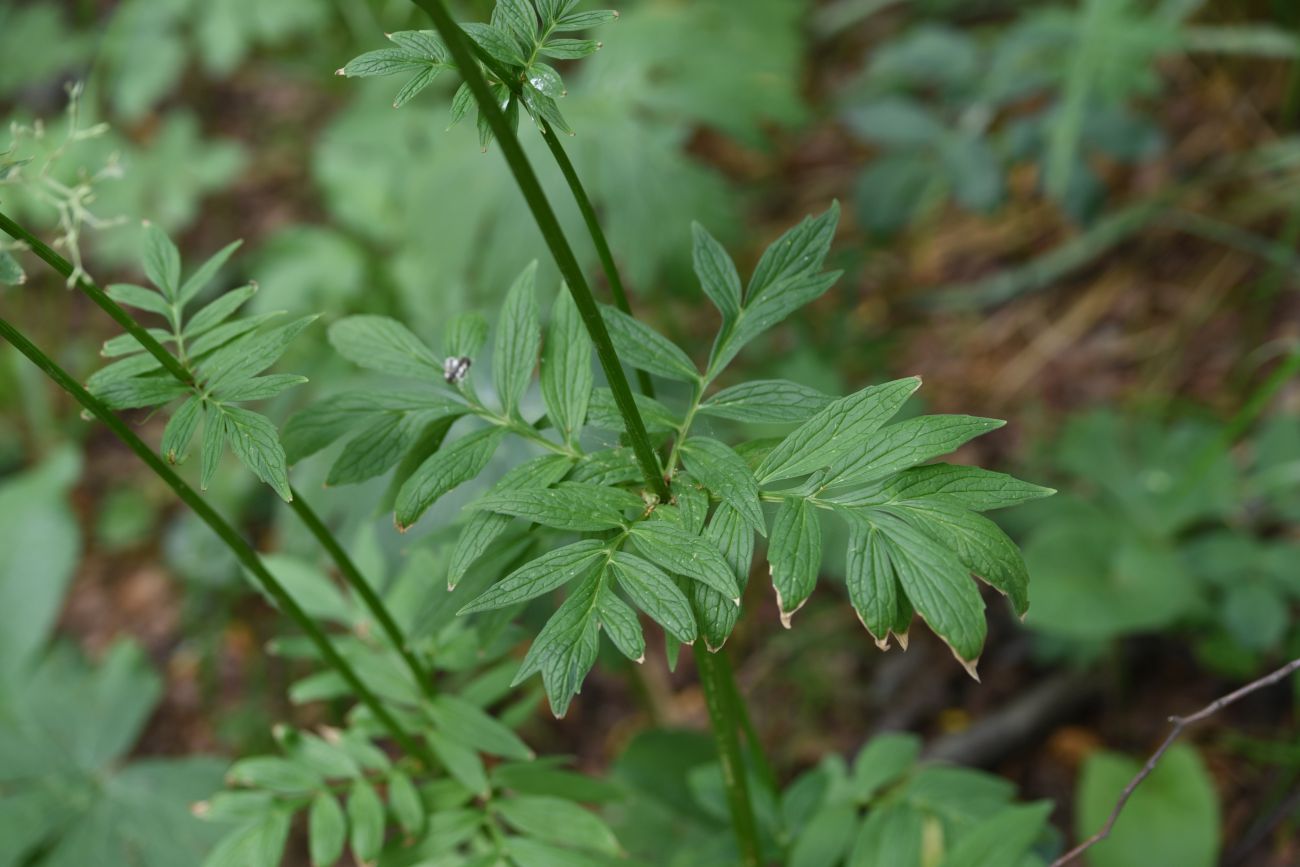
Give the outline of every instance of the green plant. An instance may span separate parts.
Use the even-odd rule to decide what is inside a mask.
[[[641,661],[647,647],[636,608],[664,627],[670,655],[702,639],[694,654],[717,746],[719,793],[735,830],[735,859],[756,866],[773,851],[801,860],[824,839],[819,831],[763,839],[755,810],[776,793],[722,649],[736,622],[760,535],[785,626],[815,589],[820,565],[822,515],[836,515],[850,530],[848,598],[878,645],[904,644],[919,614],[974,676],[987,625],[975,574],[1026,612],[1027,575],[1018,550],[981,512],[1045,496],[1052,491],[978,468],[928,463],[1002,423],[968,416],[920,416],[889,423],[920,385],[918,378],[896,380],[837,399],[789,381],[754,381],[716,390],[717,380],[751,341],[830,289],[839,274],[822,268],[838,225],[838,205],[795,226],[767,249],[745,284],[724,247],[697,223],[691,252],[700,286],[722,319],[705,365],[624,310],[599,304],[517,137],[510,113],[517,100],[531,111],[599,249],[605,243],[585,194],[555,135],[556,116],[533,87],[518,38],[532,39],[533,50],[580,51],[542,36],[573,13],[572,0],[503,0],[491,22],[460,30],[439,0],[421,0],[438,31],[399,35],[399,53],[363,61],[418,67],[416,82],[454,65],[499,147],[565,282],[543,335],[532,266],[514,281],[502,308],[491,356],[492,396],[477,391],[487,324],[473,315],[453,319],[438,353],[396,319],[372,315],[341,319],[329,331],[340,355],[383,376],[415,381],[407,390],[344,394],[307,409],[285,428],[290,451],[301,458],[351,434],[329,473],[338,485],[395,471],[391,504],[398,529],[409,530],[440,498],[484,473],[504,438],[518,438],[537,452],[478,499],[456,537],[447,576],[451,596],[416,601],[431,568],[425,560],[388,585],[376,568],[364,572],[288,481],[287,456],[269,419],[232,404],[272,396],[302,378],[262,374],[311,317],[272,327],[259,316],[230,320],[252,289],[225,292],[191,317],[186,309],[234,249],[228,246],[183,282],[179,254],[160,229],[147,229],[145,270],[156,289],[121,285],[102,290],[6,215],[0,224],[128,330],[106,345],[106,354],[126,356],[93,376],[87,390],[6,320],[0,333],[118,436],[216,532],[263,591],[306,635],[284,639],[279,650],[327,666],[292,689],[295,700],[357,700],[342,731],[278,731],[282,754],[237,762],[230,779],[241,790],[213,799],[204,813],[240,824],[208,857],[208,866],[277,862],[294,812],[307,811],[314,861],[332,862],[347,838],[358,860],[439,858],[450,864],[601,863],[620,848],[604,824],[578,805],[592,792],[544,764],[488,766],[481,754],[523,763],[532,755],[508,726],[483,710],[538,673],[557,716],[566,712],[596,659],[602,630],[626,658]],[[203,416],[202,479],[211,477],[223,443],[292,507],[347,585],[346,592],[310,562],[259,554],[168,465],[182,460]],[[811,822],[857,823],[862,805],[879,806],[862,825],[868,853],[884,817],[899,812],[910,823],[957,821],[913,799],[915,786],[946,786],[925,770],[907,778],[915,747],[869,749],[855,767],[853,789],[805,804]],[[949,858],[977,863],[982,846],[1004,846],[1019,859],[1037,839],[1043,816],[1035,807],[961,839]],[[567,586],[567,597],[533,640],[521,667],[499,665],[473,676],[519,641],[514,620],[528,602]],[[176,401],[158,456],[111,409],[165,407]],[[716,419],[787,427],[785,436],[728,444],[708,425]],[[1006,807],[1010,792],[973,775],[963,810]],[[644,373],[670,384],[663,401],[631,390],[623,364]],[[162,316],[166,328],[143,329],[117,302]],[[524,406],[539,360],[544,419]],[[620,285],[611,256],[601,256],[611,287]],[[396,762],[376,748],[382,739],[402,750]],[[597,389],[593,351],[609,387]],[[443,442],[461,417],[469,430]]]

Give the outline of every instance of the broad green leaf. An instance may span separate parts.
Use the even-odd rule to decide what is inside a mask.
[[[603,588],[602,569],[592,569],[587,578],[578,585],[547,623],[532,644],[512,684],[517,685],[534,673],[541,672],[553,713],[558,717],[563,717],[596,658],[599,634],[597,611]]]
[[[580,577],[588,576],[603,567],[609,556],[605,543],[598,540],[588,539],[553,550],[515,570],[459,611],[464,614],[504,607],[520,603],[552,591]]]
[[[521,56],[520,47],[509,33],[497,27],[487,24],[472,22],[461,25],[466,34],[497,61],[512,66],[523,66],[525,58]]]
[[[250,333],[283,315],[279,310],[243,317],[216,326],[195,338],[189,348],[190,359],[204,360],[207,355]]]
[[[327,779],[338,779],[355,777],[361,773],[361,768],[348,752],[338,743],[310,733],[292,729],[286,731],[281,729],[276,738],[292,759],[314,770]]]
[[[208,332],[213,328],[225,321],[258,291],[258,284],[252,283],[224,293],[202,308],[186,321],[183,332],[188,340]]]
[[[308,825],[309,853],[313,867],[333,867],[342,856],[347,836],[347,820],[342,808],[331,793],[323,791],[316,795],[309,810]]]
[[[168,299],[155,290],[131,284],[112,284],[105,288],[105,293],[114,301],[137,309],[155,313],[165,317],[171,322],[174,312],[174,308]]]
[[[372,424],[385,414],[428,413],[432,417],[451,417],[463,414],[466,407],[455,401],[438,395],[415,392],[360,391],[335,394],[320,400],[291,417],[283,430],[282,440],[290,462],[294,463],[317,452],[348,433],[368,422]]]
[[[203,862],[202,867],[276,867],[280,864],[288,837],[292,815],[292,810],[277,806],[257,820],[241,827],[222,840]]]
[[[168,300],[175,302],[179,299],[181,261],[179,252],[176,246],[157,224],[145,223],[144,256],[143,264],[146,275]]]
[[[399,31],[387,34],[387,38],[410,56],[439,63],[447,60],[449,54],[437,32],[433,30],[411,30],[409,31]]]
[[[722,503],[716,509],[706,528],[705,536],[721,550],[742,591],[747,586],[754,545],[754,532],[739,513],[729,505]],[[739,617],[740,609],[731,599],[701,583],[695,583],[692,588],[698,618],[706,645],[710,651],[717,651],[724,645]]]
[[[690,437],[683,443],[681,451],[683,461],[687,469],[712,492],[735,509],[756,532],[766,537],[766,528],[760,503],[758,485],[750,468],[740,456],[723,442],[708,437]]]
[[[453,740],[487,754],[508,759],[524,761],[534,759],[534,753],[512,730],[479,708],[457,697],[444,694],[434,699],[429,709],[429,713],[440,732]]]
[[[586,40],[562,38],[548,40],[540,49],[540,53],[548,57],[559,60],[575,60],[584,58],[596,52],[601,46],[600,42],[593,40]]]
[[[611,10],[595,10],[586,12],[572,12],[561,17],[551,28],[553,32],[573,32],[592,28],[618,19],[618,12]]]
[[[292,499],[287,473],[287,462],[274,424],[263,415],[239,407],[227,406],[219,410],[222,416],[226,439],[237,458],[260,479],[272,487],[281,498],[287,502]]]
[[[852,395],[835,401],[792,432],[764,458],[756,474],[761,483],[796,477],[832,465],[860,449],[866,442],[868,437],[882,427],[901,407],[920,385],[919,378],[912,377],[866,388]]]
[[[605,586],[602,590],[598,601],[597,615],[601,626],[605,633],[622,654],[632,661],[639,663],[644,662],[645,652],[645,644],[643,632],[636,612],[612,591],[609,587]]]
[[[746,294],[745,303],[747,307],[783,281],[820,270],[831,245],[839,219],[839,205],[836,201],[827,211],[816,217],[808,217],[785,233],[765,250],[752,276]]]
[[[630,448],[622,446],[585,453],[574,468],[570,478],[574,481],[608,486],[641,482],[643,476]]]
[[[876,436],[833,464],[825,484],[829,486],[847,486],[864,484],[950,452],[972,439],[1003,426],[1004,421],[957,415],[927,415],[910,419],[881,428]]]
[[[316,316],[305,316],[281,326],[259,330],[246,335],[222,347],[198,363],[199,378],[211,392],[238,383],[261,372],[275,363],[286,350],[293,339],[315,320]]]
[[[551,422],[567,441],[572,441],[585,422],[593,390],[592,345],[569,292],[562,288],[554,304],[541,364],[541,386]]]
[[[186,304],[194,299],[211,281],[234,253],[243,244],[242,240],[237,240],[228,244],[208,259],[184,281],[179,290],[179,300],[181,304]],[[222,296],[234,294],[242,290],[235,290]],[[247,289],[256,290],[255,284],[251,284]]]
[[[157,406],[165,404],[190,392],[189,388],[168,375],[166,377],[158,376],[125,379],[105,383],[91,389],[92,393],[111,409],[127,409]]]
[[[860,620],[882,650],[889,647],[889,634],[898,617],[898,598],[901,592],[890,561],[888,546],[882,543],[879,530],[869,522],[856,517],[850,517],[845,576],[849,598]]]
[[[697,221],[692,224],[693,240],[693,258],[694,270],[703,290],[722,314],[724,322],[734,321],[740,315],[742,290],[740,278],[733,260],[720,243]]]
[[[427,68],[427,62],[400,48],[384,48],[366,52],[350,61],[336,72],[347,77],[364,77],[383,76],[406,72],[417,72]]]
[[[448,588],[453,590],[470,566],[484,554],[510,523],[512,516],[485,511],[474,512],[463,529],[459,533],[448,570]],[[564,477],[573,463],[563,455],[543,455],[509,470],[489,491],[489,495],[534,488],[546,488]]]
[[[941,863],[941,867],[981,867],[994,864],[1020,864],[1046,828],[1052,805],[1049,801],[1035,804],[1011,807],[982,823],[957,841]]]
[[[600,387],[593,390],[589,408],[589,421],[592,426],[600,429],[619,432],[625,432],[625,423],[610,390],[604,387]],[[674,431],[680,426],[680,422],[668,408],[656,400],[639,393],[634,393],[634,401],[648,432],[652,434],[660,434]]]
[[[393,108],[400,108],[428,87],[445,68],[439,66],[426,65],[402,86],[394,97]]]
[[[700,374],[684,351],[649,326],[613,307],[602,305],[601,312],[611,338],[621,360],[631,366],[665,378],[690,382],[699,382]]]
[[[698,630],[689,599],[671,578],[651,562],[623,550],[614,554],[611,564],[619,584],[636,605],[658,623],[670,634],[682,643],[693,644],[698,634]]]
[[[475,503],[474,508],[519,517],[545,526],[574,531],[598,531],[618,528],[629,522],[624,513],[630,510],[641,510],[645,505],[636,495],[617,489],[572,482],[563,482],[554,487],[517,489],[487,496]]]
[[[966,567],[949,551],[899,518],[887,513],[873,512],[869,520],[882,532],[881,540],[887,547],[888,555],[905,596],[934,632],[949,645],[954,654],[974,677],[987,629],[982,598]]]
[[[965,567],[1010,599],[1018,616],[1024,617],[1029,607],[1028,583],[1029,577],[1023,556],[1018,548],[995,523],[984,517],[943,501],[930,500],[883,508],[911,523],[931,538],[935,543],[952,551]]]
[[[538,360],[538,352],[541,336],[535,292],[535,280],[537,264],[533,261],[516,280],[509,291],[503,305],[494,344],[493,367],[494,380],[499,399],[507,415],[516,416],[519,402],[527,388]]]
[[[426,735],[431,748],[453,778],[477,796],[486,797],[491,791],[483,761],[475,751],[436,731],[429,731]]]
[[[213,389],[213,395],[219,402],[230,403],[265,400],[275,396],[288,389],[308,382],[306,377],[289,374],[271,374],[230,383]]]
[[[494,802],[495,811],[509,824],[528,837],[569,847],[612,855],[620,855],[620,847],[612,830],[594,813],[573,802],[556,797],[517,795]]]
[[[350,361],[364,368],[396,376],[441,383],[443,375],[443,363],[405,326],[391,318],[372,315],[361,315],[339,320],[329,328],[329,340],[338,352]]]
[[[427,424],[438,417],[422,413],[384,413],[348,442],[330,469],[326,484],[332,486],[358,483],[382,474],[395,466],[416,442]]]
[[[973,511],[985,511],[1010,507],[1054,494],[1054,490],[1018,480],[1008,475],[979,468],[940,463],[907,469],[863,490],[828,496],[830,501],[847,505],[880,505],[918,501],[938,500]]]
[[[347,801],[347,813],[350,829],[349,840],[352,851],[359,862],[368,863],[375,861],[378,857],[383,845],[384,833],[384,807],[373,787],[364,779],[359,778],[353,781]]]
[[[492,15],[492,24],[508,32],[516,39],[523,50],[531,52],[535,45],[537,34],[537,17],[530,0],[497,0]]]
[[[143,352],[144,348],[131,333],[119,335],[104,342],[101,348],[100,355],[106,358],[113,358]],[[146,332],[157,341],[165,344],[175,339],[169,331],[158,328],[146,328]]]
[[[258,756],[240,760],[232,766],[227,776],[231,782],[244,786],[268,790],[276,793],[290,795],[314,792],[325,784],[316,772],[299,763],[277,756]]]
[[[1167,751],[1154,771],[1136,790],[1115,824],[1111,836],[1088,851],[1089,863],[1098,867],[1134,867],[1158,864],[1204,867],[1219,863],[1222,821],[1219,800],[1213,780],[1193,747],[1177,744]],[[1097,752],[1088,757],[1077,785],[1076,833],[1081,839],[1095,832],[1108,818],[1124,787],[1139,772],[1139,762],[1114,753]]]
[[[566,93],[562,78],[554,68],[544,63],[534,62],[526,71],[528,83],[536,90],[544,95],[553,99],[562,98]]]
[[[635,523],[628,532],[633,543],[643,556],[666,570],[701,582],[721,593],[734,605],[738,605],[740,593],[735,574],[716,545],[711,541],[692,534],[681,528],[661,520]]]
[[[486,341],[488,329],[486,320],[478,312],[467,312],[458,315],[449,320],[446,326],[444,341],[448,355],[470,357],[476,356]]]
[[[836,804],[825,808],[815,815],[794,839],[788,862],[789,867],[835,867],[840,864],[853,841],[858,824],[857,808],[851,804]]]
[[[395,519],[399,530],[411,527],[430,506],[446,493],[475,477],[486,467],[503,436],[502,428],[490,428],[470,434],[436,452],[421,464],[398,491],[395,507]]]
[[[876,736],[861,749],[854,760],[851,782],[854,797],[861,803],[870,802],[887,787],[901,779],[916,763],[920,756],[921,742],[916,735],[888,733]]]
[[[780,616],[784,626],[789,629],[791,616],[805,603],[815,587],[821,564],[822,544],[821,528],[815,508],[799,497],[788,497],[782,501],[775,517],[768,551],[772,582],[776,592]]]
[[[755,380],[721,390],[705,401],[699,408],[700,413],[743,422],[780,424],[804,422],[831,404],[834,398],[810,388],[785,380]]]
[[[389,776],[387,795],[393,813],[403,830],[409,835],[416,835],[423,830],[425,823],[425,808],[419,793],[409,777],[400,771],[395,771]]]
[[[903,803],[888,803],[869,811],[850,852],[846,867],[877,867],[882,864],[894,867],[923,867],[922,852],[925,816],[913,806]]]
[[[825,294],[843,273],[835,271],[822,274],[810,273],[788,279],[777,284],[752,301],[748,300],[734,327],[720,333],[709,362],[710,377],[716,375],[737,355],[742,348],[760,334],[782,321],[793,312]]]

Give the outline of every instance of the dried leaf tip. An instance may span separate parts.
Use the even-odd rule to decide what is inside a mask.
[[[635,663],[639,665],[644,663],[646,658],[644,653],[634,660]]]
[[[211,805],[209,801],[203,800],[192,803],[189,808],[190,813],[197,818],[202,818],[209,814],[211,809]]]
[[[959,662],[963,667],[971,678],[975,680],[977,683],[981,682],[977,669],[979,659],[978,657],[973,660],[965,660],[957,657]]]
[[[336,70],[334,74],[337,76],[346,76],[345,67],[341,67]]]
[[[909,635],[906,631],[902,633],[895,633],[895,636],[901,649],[906,652],[908,648],[909,639]]]

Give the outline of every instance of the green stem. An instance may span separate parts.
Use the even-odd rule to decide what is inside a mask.
[[[390,614],[338,542],[295,490],[291,506],[331,556],[341,573],[384,629],[393,645],[401,652],[417,682],[431,689],[432,679],[406,647],[406,642]],[[199,386],[190,370],[119,305],[90,280],[80,276],[74,284],[129,333],[179,381],[197,390]],[[0,229],[23,243],[57,272],[66,279],[73,273],[73,265],[38,238],[0,211]],[[174,322],[176,333],[180,333],[179,324]],[[202,392],[204,399],[211,399],[207,392]]]
[[[466,36],[452,18],[441,0],[412,0],[431,18],[499,144],[503,155],[557,265],[567,285],[592,340],[615,401],[626,425],[630,442],[647,484],[664,501],[669,500],[669,492],[643,421],[636,406],[632,392],[591,290],[550,204],[515,134],[493,96]]]
[[[292,498],[290,505],[317,541],[333,560],[349,585],[358,595],[377,621],[390,643],[402,657],[424,696],[432,700],[435,694],[432,677],[424,668],[409,646],[404,634],[371,584],[366,579],[349,555],[317,514],[295,490],[291,490]]]
[[[404,751],[433,768],[438,764],[429,749],[405,731],[374,693],[368,688],[348,662],[340,655],[324,632],[300,606],[265,566],[258,555],[236,530],[120,419],[7,321],[0,318],[0,335],[101,421],[177,494],[218,536],[284,612],[300,626],[328,664],[335,669]]]
[[[712,653],[697,648],[695,659],[717,748],[732,821],[743,867],[761,867],[760,845],[755,817],[749,795],[745,768],[738,736],[738,724],[731,698],[736,691],[730,669],[723,652]]]
[[[776,775],[763,749],[756,729],[747,710],[747,705],[740,691],[728,656],[719,651],[716,655],[720,657],[720,664],[724,668],[732,705],[738,719],[740,730],[744,735],[760,781],[769,791],[775,793],[779,791]]]
[[[75,283],[78,288],[139,342],[170,373],[181,382],[192,387],[196,384],[190,371],[161,344],[136,322],[134,318],[93,283],[80,276]],[[74,266],[50,247],[2,212],[0,212],[0,229],[24,245],[67,280],[74,274]]]
[[[632,315],[628,297],[607,241],[592,204],[573,165],[550,124],[543,120],[543,137],[570,189],[592,239],[616,305],[624,314]],[[656,396],[650,374],[638,369],[636,373],[641,392],[650,397]]]

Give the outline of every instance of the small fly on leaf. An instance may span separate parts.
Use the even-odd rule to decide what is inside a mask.
[[[455,385],[461,383],[466,376],[472,363],[470,358],[465,356],[449,356],[444,361],[444,377],[447,383]]]

